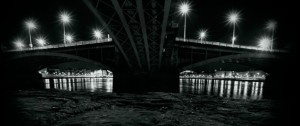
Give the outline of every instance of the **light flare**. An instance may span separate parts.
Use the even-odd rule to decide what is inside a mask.
[[[59,17],[60,21],[64,24],[70,23],[71,21],[71,17],[70,13],[66,12],[68,11],[64,11],[60,13]]]
[[[95,29],[93,32],[93,36],[97,39],[101,39],[103,34],[102,35],[102,31],[98,29]]]
[[[38,44],[38,45],[42,46],[46,45],[46,41],[45,37],[40,36],[40,38],[39,36],[36,40]]]
[[[190,10],[190,4],[188,3],[182,3],[179,7],[179,12],[182,16],[183,15],[187,14]]]
[[[265,50],[270,49],[271,43],[271,39],[269,37],[265,36],[264,36],[260,38],[259,41],[259,47]]]
[[[24,41],[22,39],[18,39],[14,41],[15,47],[19,49],[23,49],[21,48],[26,47],[24,45]]]
[[[70,34],[66,34],[66,41],[70,43],[74,40],[74,36]]]

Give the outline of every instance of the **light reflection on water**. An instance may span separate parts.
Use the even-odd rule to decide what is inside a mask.
[[[256,81],[233,80],[222,80],[202,79],[180,79],[180,93],[188,93],[204,95],[211,95],[215,96],[231,98],[238,99],[250,99],[257,100],[262,99],[263,95],[263,88],[264,82]]]
[[[112,92],[113,86],[113,79],[111,78],[50,78],[46,78],[44,79],[45,85],[45,89],[55,89],[59,90],[76,91],[81,91],[98,92]]]
[[[258,100],[263,98],[263,88],[264,82],[256,81],[231,80],[223,80],[201,79],[180,79],[180,93],[187,93],[203,95],[210,95],[229,98],[240,99],[249,99]],[[53,89],[71,91],[79,91],[100,92],[113,92],[113,78],[54,78],[48,79],[50,78],[44,78],[45,85],[45,89]]]

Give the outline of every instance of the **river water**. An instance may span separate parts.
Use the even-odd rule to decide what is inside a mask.
[[[50,84],[50,79],[44,79],[45,85],[45,89],[55,89],[60,90],[75,91],[79,91],[98,92],[112,92],[113,86],[113,79],[111,78],[50,78],[53,79],[53,85]]]
[[[249,99],[258,100],[263,98],[263,91],[264,83],[263,81],[235,80],[222,80],[202,79],[180,79],[180,93],[187,93],[203,95],[209,95],[214,96],[231,98],[238,99]]]
[[[218,79],[220,80],[206,79],[180,79],[179,88],[180,93],[185,94],[190,94],[207,95],[220,97],[224,97],[236,99],[248,99],[259,100],[263,98],[264,94],[263,90],[264,86],[264,81],[234,80],[226,80]],[[45,89],[53,89],[71,91],[77,91],[100,92],[113,92],[113,78],[51,78],[52,85],[49,78],[48,79],[44,78],[45,85]]]

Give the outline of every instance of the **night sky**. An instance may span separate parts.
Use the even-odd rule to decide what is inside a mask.
[[[232,35],[232,26],[226,23],[226,14],[232,10],[236,10],[240,12],[242,18],[238,24],[236,32],[237,38],[236,43],[244,45],[257,45],[257,39],[268,32],[265,29],[266,22],[271,19],[277,21],[277,26],[275,34],[275,48],[286,49],[293,47],[295,32],[295,22],[293,18],[296,18],[296,10],[297,8],[295,2],[282,1],[260,0],[250,0],[246,1],[240,0],[228,0],[224,1],[218,0],[190,0],[192,11],[188,14],[187,21],[187,38],[197,38],[197,31],[203,28],[208,30],[208,36],[207,40],[212,41],[220,41],[230,43],[230,38]],[[21,0],[10,0],[1,4],[2,15],[1,32],[1,43],[6,46],[12,46],[12,42],[18,37],[28,41],[28,32],[24,25],[24,21],[27,19],[32,18],[36,20],[38,25],[38,29],[34,31],[32,37],[40,35],[46,36],[49,43],[61,43],[63,30],[62,25],[58,20],[58,15],[60,11],[65,10],[71,12],[73,21],[67,30],[74,34],[77,41],[84,40],[88,40],[92,39],[92,29],[97,26],[101,26],[89,10],[81,0]],[[183,17],[178,15],[177,12],[170,12],[175,14],[174,19],[178,21],[180,26],[178,36],[183,37]],[[96,5],[97,0],[90,0]],[[174,1],[179,3],[181,1]]]

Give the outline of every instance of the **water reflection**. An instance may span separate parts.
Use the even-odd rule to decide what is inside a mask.
[[[54,89],[72,91],[81,91],[98,92],[112,92],[113,87],[113,79],[111,78],[46,78],[44,79],[45,85],[45,89]]]
[[[180,93],[188,93],[206,95],[211,95],[230,98],[239,99],[250,99],[257,100],[262,99],[264,82],[258,81],[252,81],[232,80],[222,80],[202,79],[180,79]]]

